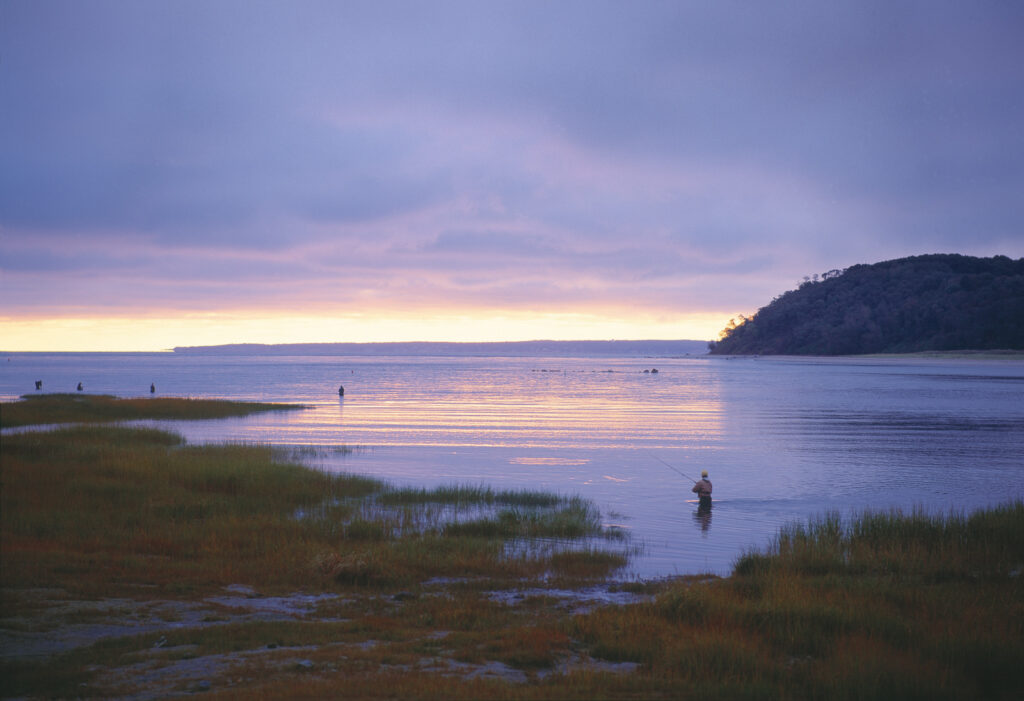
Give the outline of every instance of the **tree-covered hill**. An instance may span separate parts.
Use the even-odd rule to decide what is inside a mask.
[[[949,254],[934,254],[854,266],[806,279],[798,288],[779,296],[749,319],[741,316],[739,325],[731,322],[711,349],[713,354],[765,354],[828,355],[930,351],[1011,349],[1024,350],[1024,259],[1014,260],[1004,256],[981,258]]]

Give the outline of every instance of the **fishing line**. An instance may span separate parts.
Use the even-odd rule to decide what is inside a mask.
[[[696,484],[698,480],[696,480],[682,472],[656,455],[647,450],[645,450],[650,456],[657,460],[670,469],[674,471],[678,474],[688,479]]]

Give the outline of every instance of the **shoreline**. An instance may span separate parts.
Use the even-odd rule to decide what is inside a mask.
[[[753,359],[757,358],[772,359],[813,359],[848,360],[871,359],[913,359],[924,358],[947,359],[1017,359],[1024,360],[1024,350],[966,350],[944,351],[920,351],[901,353],[843,354],[836,355],[794,354],[720,353],[709,353],[705,355],[709,358],[720,358],[729,359],[736,358]]]

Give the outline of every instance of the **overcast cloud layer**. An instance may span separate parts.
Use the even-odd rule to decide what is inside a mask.
[[[584,2],[98,2],[0,1],[0,298],[7,317],[261,308],[276,310],[500,309],[561,312],[641,309],[670,316],[699,312],[750,313],[809,274],[859,263],[934,252],[1024,257],[1024,4],[1009,2]]]

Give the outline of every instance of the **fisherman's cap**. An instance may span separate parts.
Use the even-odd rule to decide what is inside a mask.
[[[702,477],[706,477],[708,476],[708,472],[707,470],[703,470],[701,473]]]

